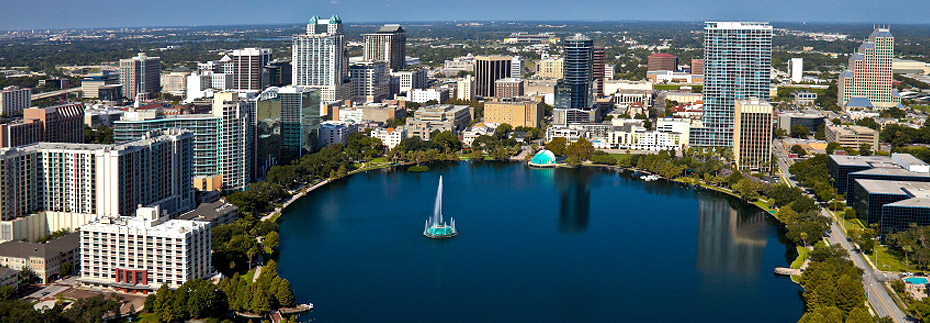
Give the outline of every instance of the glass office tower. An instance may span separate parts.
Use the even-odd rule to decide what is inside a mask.
[[[563,47],[564,54],[563,63],[563,79],[557,84],[555,92],[556,96],[555,108],[567,109],[585,109],[590,108],[593,103],[593,94],[592,90],[593,78],[593,41],[580,33],[565,39]]]

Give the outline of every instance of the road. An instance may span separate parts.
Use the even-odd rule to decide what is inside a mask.
[[[828,241],[834,245],[838,244],[845,249],[856,266],[863,270],[862,280],[868,301],[879,317],[891,317],[893,321],[899,323],[912,322],[907,316],[896,304],[881,282],[897,279],[897,275],[874,270],[854,245],[848,241],[845,232],[838,224],[826,208],[821,208],[822,214],[831,220],[830,232],[827,236]],[[797,182],[792,177],[788,169],[789,167],[788,158],[781,146],[779,141],[775,143],[777,159],[777,163],[780,171],[789,182],[790,186],[797,186]],[[811,198],[815,196],[808,194]]]
[[[32,95],[31,100],[38,100],[70,93],[80,92],[82,90],[79,86],[75,88],[66,89],[62,90],[54,91],[39,93]]]

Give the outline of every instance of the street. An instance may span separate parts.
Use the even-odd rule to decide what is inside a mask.
[[[833,245],[838,244],[844,248],[855,265],[863,270],[862,280],[868,301],[878,316],[892,318],[894,322],[902,323],[911,321],[906,314],[898,307],[881,282],[897,279],[897,275],[875,271],[863,257],[864,255],[855,248],[847,239],[845,232],[838,224],[826,208],[821,207],[821,213],[830,219],[830,232],[827,236],[828,241]],[[780,172],[788,181],[790,186],[798,186],[789,171],[788,157],[777,140],[775,146],[778,158],[777,162]],[[812,198],[815,197],[810,194],[806,194]]]

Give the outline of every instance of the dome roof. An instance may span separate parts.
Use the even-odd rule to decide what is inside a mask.
[[[542,150],[535,155],[530,162],[531,163],[537,165],[552,165],[556,163],[556,158],[554,154],[549,150]]]

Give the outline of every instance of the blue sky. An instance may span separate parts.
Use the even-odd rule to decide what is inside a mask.
[[[339,14],[346,23],[361,22],[463,21],[520,20],[613,20],[686,21],[721,20],[748,20],[782,22],[838,22],[894,24],[905,23],[930,23],[930,0],[650,0],[540,0],[528,1],[504,0],[229,0],[0,0],[0,8],[4,8],[0,22],[0,30],[22,29],[112,27],[216,25],[302,23],[314,14],[327,17],[334,13]]]

